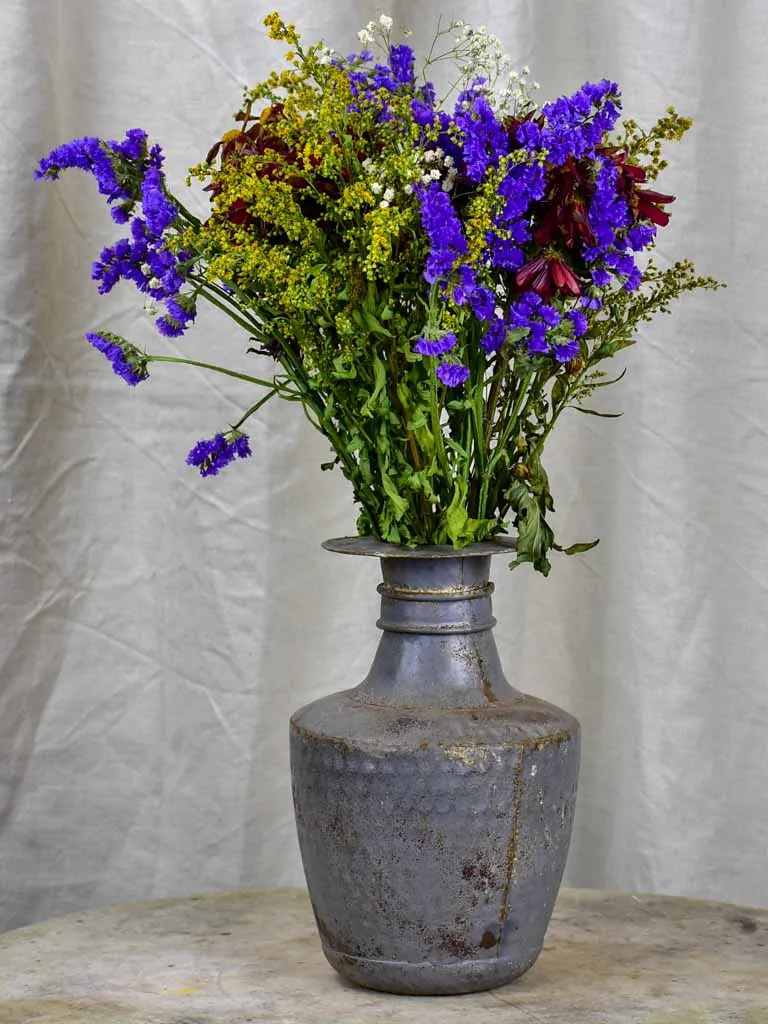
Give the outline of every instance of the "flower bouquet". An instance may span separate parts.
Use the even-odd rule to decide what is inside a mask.
[[[126,236],[103,250],[91,273],[103,294],[124,278],[145,295],[161,335],[179,337],[192,325],[201,299],[226,312],[245,333],[247,353],[270,357],[271,367],[256,374],[145,351],[103,329],[85,335],[129,385],[146,380],[150,362],[187,362],[253,382],[257,400],[234,425],[193,446],[186,460],[206,477],[251,452],[244,424],[273,396],[297,402],[330,443],[334,457],[322,468],[341,467],[359,507],[358,533],[405,546],[449,544],[461,548],[515,528],[518,564],[527,560],[546,575],[555,538],[546,516],[554,508],[542,457],[545,441],[565,409],[601,416],[586,404],[595,390],[613,383],[601,368],[605,360],[632,343],[636,328],[689,289],[717,287],[685,260],[665,269],[645,258],[674,198],[649,187],[663,168],[662,143],[680,138],[692,123],[670,108],[649,131],[621,117],[620,88],[608,80],[586,84],[574,94],[539,107],[527,67],[516,73],[493,35],[458,22],[438,28],[432,48],[418,73],[412,48],[391,40],[392,20],[385,14],[358,33],[365,49],[342,57],[322,44],[304,47],[295,29],[273,13],[264,20],[271,38],[287,44],[286,67],[247,92],[234,124],[191,172],[211,196],[209,216],[198,219],[167,187],[161,149],[135,128],[120,142],[85,137],[60,146],[39,163],[38,177],[54,180],[65,167],[91,172]],[[439,99],[429,69],[449,60],[455,72],[453,90]]]
[[[247,92],[234,124],[190,173],[208,192],[209,209],[202,221],[167,189],[161,149],[136,129],[119,142],[83,137],[58,148],[42,161],[37,175],[54,179],[68,166],[90,171],[127,236],[103,250],[92,271],[102,293],[127,278],[145,295],[160,335],[177,338],[192,325],[201,299],[224,311],[245,334],[243,361],[236,369],[143,350],[104,329],[85,335],[129,385],[145,380],[152,362],[188,363],[251,382],[255,401],[230,428],[195,444],[186,459],[206,477],[251,453],[245,425],[274,396],[298,403],[331,445],[332,460],[352,485],[361,537],[325,543],[333,550],[382,556],[382,638],[364,683],[301,708],[291,719],[291,764],[298,837],[324,954],[336,969],[359,984],[396,992],[447,994],[493,988],[526,972],[539,954],[565,863],[572,825],[579,760],[579,723],[562,709],[514,690],[503,674],[492,632],[490,560],[510,547],[493,539],[515,530],[516,560],[547,574],[551,548],[573,554],[591,544],[558,545],[547,517],[554,507],[542,458],[545,442],[566,408],[597,416],[589,396],[612,383],[602,363],[632,342],[637,327],[691,289],[718,287],[686,261],[662,268],[644,255],[667,222],[673,197],[651,187],[663,168],[662,145],[683,135],[691,123],[670,108],[649,131],[621,117],[620,89],[605,79],[539,107],[528,69],[513,70],[496,37],[458,22],[440,28],[419,71],[411,47],[391,41],[392,19],[383,15],[359,32],[363,50],[343,56],[320,44],[304,47],[295,29],[274,13],[265,20],[271,37],[287,45],[286,68]],[[439,63],[452,67],[453,88],[439,99],[429,70]]]

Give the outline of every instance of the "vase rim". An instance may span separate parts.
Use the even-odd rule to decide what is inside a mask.
[[[461,548],[455,548],[450,545],[421,545],[411,548],[401,545],[380,541],[373,537],[352,536],[328,539],[322,542],[322,547],[329,551],[346,554],[392,558],[407,558],[436,559],[474,557],[508,553],[516,549],[517,541],[515,537],[501,536]]]

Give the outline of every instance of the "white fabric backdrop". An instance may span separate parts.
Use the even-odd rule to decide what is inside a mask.
[[[361,678],[374,651],[377,565],[320,551],[322,538],[352,532],[354,516],[345,481],[318,468],[328,451],[294,406],[269,405],[252,430],[254,457],[205,482],[183,463],[189,446],[232,421],[251,396],[245,385],[182,367],[155,368],[151,382],[128,390],[81,338],[86,329],[110,327],[158,350],[174,351],[152,329],[129,287],[102,300],[89,279],[89,263],[115,232],[92,182],[73,171],[57,185],[35,184],[31,168],[53,145],[83,133],[115,137],[139,125],[167,148],[169,178],[176,184],[229,124],[243,85],[263,76],[278,52],[260,25],[270,6],[251,0],[3,0],[0,23],[3,226],[0,255],[2,333],[2,630],[0,690],[0,929],[106,902],[241,887],[302,883],[290,807],[286,734],[291,709]],[[623,83],[627,112],[649,122],[671,102],[697,119],[694,134],[674,154],[662,187],[680,196],[659,250],[663,260],[694,254],[701,270],[729,281],[728,292],[686,299],[628,352],[629,374],[604,400],[626,414],[613,423],[572,415],[548,455],[563,541],[601,536],[601,545],[585,558],[557,560],[549,580],[496,565],[498,640],[512,682],[571,709],[584,723],[584,758],[576,828],[567,877],[570,884],[659,891],[767,905],[768,561],[768,355],[765,326],[768,11],[763,1],[499,0],[441,9],[497,31],[518,63],[529,63],[549,98],[605,74]],[[285,0],[281,11],[306,34],[351,49],[356,29],[376,13],[375,3],[306,4]],[[254,366],[227,322],[209,314],[177,347],[195,357]],[[425,39],[441,7],[434,0],[419,5],[414,40]],[[411,4],[389,13],[415,18]]]

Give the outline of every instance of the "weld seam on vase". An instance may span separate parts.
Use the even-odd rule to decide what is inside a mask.
[[[302,707],[291,719],[291,769],[298,835],[307,881],[324,953],[335,970],[361,986],[406,994],[453,994],[484,990],[508,983],[528,969],[538,956],[563,872],[572,826],[579,758],[579,725],[567,712],[512,688],[504,675],[495,645],[489,576],[492,552],[509,553],[507,545],[482,544],[461,551],[393,548],[376,542],[350,538],[325,544],[328,549],[379,556],[382,566],[380,640],[370,671],[360,685]]]

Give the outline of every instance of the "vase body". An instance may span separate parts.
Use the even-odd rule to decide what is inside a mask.
[[[291,719],[291,767],[298,836],[310,896],[325,956],[336,970],[358,985],[386,991],[424,995],[474,992],[505,984],[525,972],[538,957],[560,883],[569,846],[579,762],[579,725],[573,717],[549,703],[516,691],[504,677],[493,636],[489,545],[477,545],[467,553],[436,556],[430,547],[382,559],[382,636],[369,674],[359,686],[318,700],[298,711]]]

